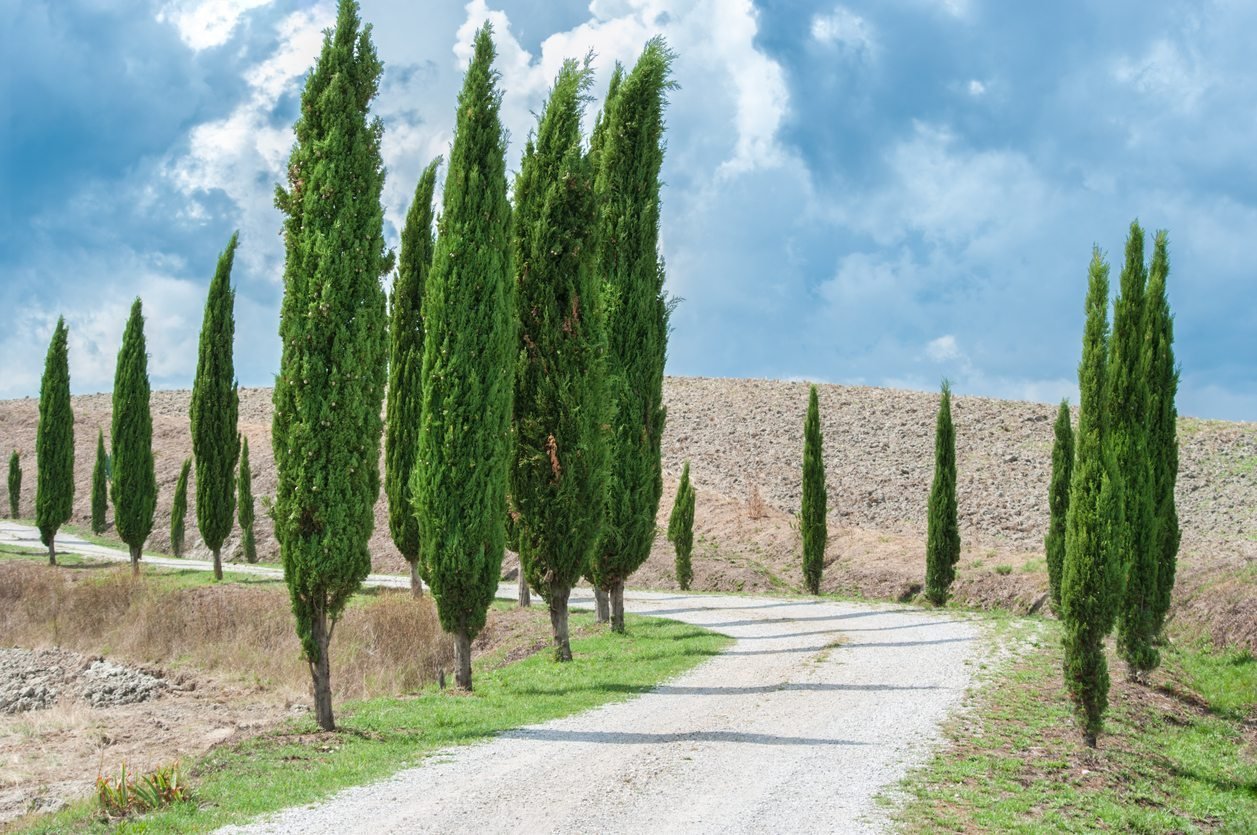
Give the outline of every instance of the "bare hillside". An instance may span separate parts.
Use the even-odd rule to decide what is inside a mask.
[[[806,383],[736,379],[670,378],[666,383],[665,489],[660,518],[665,520],[682,462],[690,459],[697,490],[695,588],[712,590],[799,590],[801,580],[792,515],[798,510]],[[831,508],[831,536],[824,587],[849,593],[897,598],[915,594],[923,575],[925,504],[933,469],[933,430],[937,398],[933,394],[863,387],[823,386],[820,391]],[[964,549],[956,590],[961,601],[1027,610],[1040,606],[1047,585],[1042,552],[1054,406],[959,396],[953,401],[958,443],[959,493]],[[1203,628],[1217,639],[1257,646],[1257,424],[1183,419],[1180,423],[1181,458],[1179,504],[1183,535],[1176,615],[1182,624]],[[186,390],[153,392],[155,446],[161,495],[150,549],[167,551],[170,501],[181,461],[190,454]],[[257,497],[272,495],[276,483],[269,441],[271,404],[269,388],[241,391],[240,428],[249,437]],[[90,478],[97,427],[109,430],[109,395],[75,397],[78,486],[74,522],[88,523]],[[0,450],[19,449],[24,460],[23,514],[33,513],[36,400],[0,401]],[[633,585],[672,588],[670,546],[661,538]],[[405,567],[388,536],[384,500],[381,496],[372,547],[377,570],[400,571]],[[274,559],[278,550],[265,515],[259,507],[258,538],[263,559]],[[193,556],[205,553],[195,534],[194,496],[190,496],[189,537]],[[239,543],[233,536],[225,552],[235,554]]]

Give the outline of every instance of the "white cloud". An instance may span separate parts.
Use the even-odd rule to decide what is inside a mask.
[[[158,22],[168,22],[174,25],[185,44],[195,51],[223,45],[228,41],[243,15],[253,9],[270,4],[273,0],[174,0],[162,6],[157,15]]]
[[[1162,37],[1154,41],[1142,55],[1136,57],[1124,56],[1117,61],[1113,71],[1115,80],[1157,101],[1158,106],[1167,107],[1182,115],[1191,114],[1213,85],[1213,80],[1198,56]]]
[[[813,39],[819,43],[828,46],[836,46],[853,53],[862,53],[870,56],[875,52],[876,46],[871,25],[862,17],[845,7],[839,6],[827,14],[818,14],[812,17],[810,32]]]
[[[958,360],[967,361],[967,357],[960,349],[954,336],[947,334],[930,341],[926,346],[926,355],[932,361],[940,364]]]
[[[968,82],[967,89],[969,94],[975,98],[983,96],[987,91],[987,85],[983,82],[977,79],[972,79]]]

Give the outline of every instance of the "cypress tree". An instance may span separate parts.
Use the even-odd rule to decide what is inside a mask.
[[[1180,534],[1175,498],[1178,462],[1177,420],[1176,399],[1179,377],[1173,350],[1173,317],[1165,294],[1169,270],[1168,237],[1165,231],[1157,231],[1155,238],[1147,297],[1145,320],[1145,377],[1149,387],[1147,423],[1153,520],[1150,539],[1156,565],[1156,591],[1152,598],[1152,633],[1159,636],[1169,609],[1176,572],[1176,560],[1180,542]]]
[[[582,104],[593,77],[588,65],[568,59],[563,65],[540,115],[535,135],[527,141],[515,186],[512,243],[518,334],[513,423],[516,456],[509,490],[518,515],[517,536],[523,575],[548,604],[558,661],[572,660],[568,631],[569,592],[591,560],[599,540],[606,486],[605,401],[605,324],[592,250],[595,209],[591,165],[581,146]]]
[[[237,509],[238,519],[242,534],[242,546],[244,559],[249,563],[256,563],[258,559],[254,530],[255,510],[252,488],[252,481],[249,457],[248,438],[244,437],[241,443],[239,470],[237,481],[238,489]]]
[[[92,518],[91,525],[92,532],[98,535],[104,532],[107,526],[107,509],[108,503],[107,484],[107,462],[102,430],[98,430],[98,440],[92,480],[91,509]]]
[[[941,396],[936,425],[935,454],[935,470],[927,508],[927,540],[925,597],[936,605],[944,605],[950,594],[950,587],[955,577],[955,569],[960,557],[961,545],[957,512],[955,435],[951,414],[951,394],[949,382],[944,381],[941,388]]]
[[[385,487],[388,500],[390,533],[398,550],[410,565],[412,594],[422,595],[424,571],[420,560],[418,523],[410,493],[410,481],[417,448],[422,396],[422,373],[424,330],[421,304],[434,250],[433,221],[433,199],[439,157],[430,163],[420,177],[402,232],[397,277],[391,293],[389,334],[390,348],[386,414],[385,469]]]
[[[71,517],[74,489],[74,420],[70,397],[68,358],[68,331],[63,318],[59,317],[48,351],[41,385],[36,442],[37,472],[36,497],[36,522],[42,541],[48,549],[49,565],[56,565],[55,536],[57,530]]]
[[[625,581],[648,558],[656,532],[656,519],[662,491],[661,439],[666,417],[662,389],[670,306],[663,290],[665,271],[658,250],[660,207],[660,172],[663,156],[664,111],[667,91],[674,87],[670,74],[674,55],[660,36],[649,40],[633,70],[625,76],[608,100],[596,163],[595,195],[598,201],[598,270],[614,303],[609,315],[608,390],[614,417],[611,426],[609,496],[603,542],[592,571],[598,584],[610,593],[612,631],[624,632],[623,591]]]
[[[152,443],[152,418],[150,408],[150,387],[147,369],[147,354],[141,300],[136,297],[124,333],[115,371],[111,435],[112,451],[110,463],[112,480],[111,491],[115,507],[115,527],[119,536],[129,547],[133,573],[138,574],[143,544],[151,532],[156,504],[157,489]]]
[[[20,493],[21,489],[22,474],[18,450],[13,450],[9,462],[7,486],[9,493],[10,517],[14,519],[19,518]]]
[[[317,62],[307,78],[287,171],[287,188],[276,189],[276,205],[284,215],[286,258],[280,328],[282,359],[274,390],[273,446],[278,478],[274,509],[275,527],[298,634],[311,672],[317,723],[326,731],[335,727],[331,695],[329,645],[335,623],[371,568],[368,546],[380,484],[379,462],[387,349],[385,296],[380,278],[392,268],[392,254],[385,249],[380,195],[384,178],[380,154],[382,122],[367,118],[383,70],[371,40],[371,27],[361,25],[356,1],[340,0],[335,28],[326,32]]]
[[[1070,498],[1066,519],[1066,548],[1061,581],[1062,610],[1064,629],[1064,678],[1076,708],[1086,744],[1094,748],[1107,705],[1109,679],[1104,651],[1104,638],[1112,629],[1121,592],[1121,574],[1119,537],[1122,509],[1119,490],[1105,438],[1107,432],[1105,407],[1107,363],[1109,267],[1098,248],[1094,249],[1090,266],[1082,356],[1079,367],[1080,415],[1075,440],[1075,462],[1071,477]]]
[[[424,340],[423,387],[419,451],[412,478],[412,492],[419,520],[420,548],[443,628],[454,635],[457,686],[471,690],[471,641],[484,625],[487,609],[495,595],[503,556],[508,469],[512,454],[510,430],[513,388],[513,361],[516,334],[510,270],[509,209],[504,159],[506,139],[499,116],[501,97],[492,63],[496,54],[488,22],[475,34],[474,51],[460,95],[433,264],[423,299]]]
[[[235,494],[235,468],[239,452],[238,417],[238,394],[233,361],[234,333],[234,292],[230,280],[239,235],[234,232],[225,249],[220,255],[209,288],[200,335],[198,363],[190,405],[190,419],[196,470],[196,509],[197,523],[202,539],[213,554],[215,580],[222,580],[221,548],[233,525]]]
[[[693,577],[691,559],[693,544],[693,526],[695,507],[695,491],[690,480],[690,462],[686,461],[683,466],[683,471],[669,519],[668,532],[668,539],[673,543],[676,555],[675,572],[678,584],[682,590],[688,590]]]
[[[185,524],[187,505],[187,494],[188,480],[192,465],[192,458],[184,461],[177,480],[172,504],[170,536],[172,554],[177,557],[182,556],[185,542]],[[221,579],[220,573],[216,578]]]
[[[817,388],[813,384],[809,391],[809,402],[805,420],[800,528],[803,553],[803,570],[805,585],[810,594],[819,594],[828,535],[827,522],[827,494]]]
[[[1069,492],[1074,460],[1074,438],[1068,401],[1062,400],[1054,427],[1055,439],[1052,454],[1052,470],[1049,494],[1049,529],[1045,539],[1045,550],[1049,581],[1049,592],[1053,608],[1059,617],[1061,610],[1061,574],[1065,551],[1066,518],[1069,502]]]

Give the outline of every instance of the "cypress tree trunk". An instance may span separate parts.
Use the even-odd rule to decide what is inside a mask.
[[[414,597],[418,598],[423,596],[423,583],[419,573],[419,565],[418,560],[409,563],[410,575],[410,589]]]
[[[105,448],[103,438],[103,431],[98,430],[98,439],[95,462],[93,470],[91,504],[92,520],[91,524],[93,533],[98,535],[104,532],[107,526],[107,509],[108,503],[106,482],[107,480]]]
[[[805,421],[800,528],[803,552],[803,570],[805,585],[811,594],[819,594],[824,562],[824,554],[827,542],[827,495],[819,414],[818,395],[816,387],[811,385],[809,392],[809,403]]]
[[[593,590],[595,602],[595,607],[596,621],[599,623],[609,623],[610,619],[610,609],[608,592],[600,587],[594,585]]]
[[[517,592],[518,606],[521,608],[526,608],[531,606],[531,598],[530,589],[524,571],[521,557],[521,564],[517,581]]]
[[[335,731],[335,725],[332,701],[329,651],[332,626],[328,620],[327,613],[320,608],[311,613],[310,623],[311,641],[318,650],[316,658],[309,659],[309,667],[311,672],[316,721],[323,731]]]
[[[955,567],[959,560],[961,547],[957,512],[955,437],[951,414],[951,395],[949,383],[944,380],[936,426],[935,469],[928,505],[925,596],[936,605],[944,605],[950,594],[950,587],[955,577]]]
[[[569,637],[569,601],[570,589],[553,592],[547,600],[555,646],[555,657],[557,661],[571,661],[573,656],[571,651]]]
[[[133,576],[138,576],[140,561],[142,557],[142,545],[129,545],[129,551]]]
[[[10,456],[7,478],[7,483],[9,494],[10,517],[14,519],[20,518],[20,497],[22,474],[18,450],[14,450]]]
[[[472,637],[468,629],[462,628],[454,629],[455,655],[455,681],[458,688],[468,692],[472,691],[471,646]]]
[[[1049,589],[1053,610],[1059,618],[1061,614],[1061,575],[1065,552],[1066,517],[1069,503],[1069,491],[1074,459],[1074,439],[1068,402],[1063,400],[1060,405],[1054,428],[1055,438],[1052,455],[1052,470],[1049,494],[1049,528],[1045,540],[1045,551],[1049,582]]]
[[[118,356],[113,392],[111,476],[111,492],[115,507],[115,527],[120,538],[130,547],[133,569],[137,574],[142,546],[151,532],[156,504],[157,490],[152,444],[152,420],[150,408],[150,388],[147,370],[147,353],[141,300],[137,297],[133,304]]]
[[[37,471],[36,496],[36,521],[43,543],[47,546],[50,565],[56,565],[55,536],[58,529],[71,517],[74,489],[74,447],[73,414],[70,397],[68,358],[68,332],[63,318],[59,318],[50,343],[40,390],[39,413],[36,441]]]
[[[185,530],[185,521],[187,505],[187,491],[189,475],[191,467],[191,459],[185,459],[177,481],[172,506],[170,535],[172,554],[177,557],[181,556],[184,550]]]
[[[617,579],[612,584],[609,594],[611,612],[610,615],[611,631],[621,634],[625,632],[623,597],[624,587],[624,581]]]

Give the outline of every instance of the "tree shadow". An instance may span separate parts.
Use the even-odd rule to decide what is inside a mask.
[[[759,625],[785,624],[799,622],[831,621],[899,614],[898,611],[866,611],[832,615],[793,617],[783,617],[759,619],[749,619],[709,623],[702,623],[696,624],[709,629],[727,627]]]
[[[779,692],[872,692],[931,691],[941,689],[936,685],[900,685],[812,682],[783,682],[774,684],[724,687],[720,686],[648,685],[614,684],[548,688],[528,688],[517,691],[520,695],[541,696],[560,696],[584,691],[613,692],[631,694],[644,694],[651,693],[668,696],[718,696],[763,695]]]
[[[739,606],[697,606],[686,608],[655,610],[641,613],[655,616],[670,615],[699,612],[716,612],[746,610],[755,610],[791,606],[810,606],[819,605],[822,601],[808,600],[804,601],[787,601],[757,605]]]
[[[958,637],[916,641],[890,642],[844,642],[818,646],[788,647],[777,649],[749,650],[733,650],[725,651],[722,655],[740,656],[767,655],[781,653],[816,653],[826,650],[835,650],[839,651],[858,648],[903,648],[938,645],[972,641],[972,637]]]
[[[662,733],[590,731],[570,731],[544,728],[523,728],[506,731],[499,735],[505,738],[554,742],[587,742],[603,744],[662,744],[684,742],[713,742],[767,745],[811,746],[862,746],[868,743],[849,740],[783,736],[766,734],[731,731],[697,731]]]

